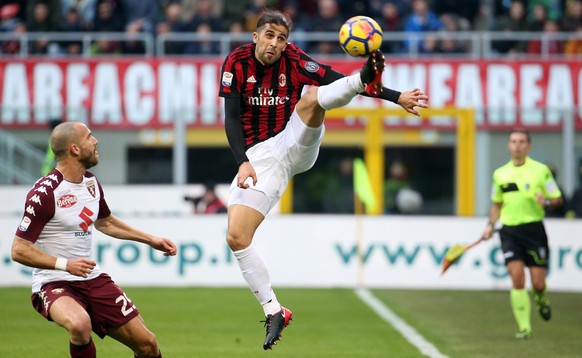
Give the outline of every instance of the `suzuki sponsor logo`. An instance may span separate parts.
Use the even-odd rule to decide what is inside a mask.
[[[64,196],[57,199],[57,206],[60,208],[68,208],[74,206],[77,202],[78,200],[76,196],[74,195],[69,194]]]

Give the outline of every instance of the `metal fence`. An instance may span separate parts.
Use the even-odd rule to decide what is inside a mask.
[[[252,38],[252,33],[233,33],[221,32],[208,34],[192,33],[166,33],[155,37],[149,33],[139,33],[135,34],[94,32],[74,33],[54,33],[0,34],[2,56],[26,57],[35,56],[70,56],[95,57],[117,55],[132,56],[186,56],[199,55],[224,56],[241,43],[249,42]],[[582,33],[563,32],[557,33],[522,32],[443,32],[416,33],[400,32],[384,32],[382,49],[387,54],[399,57],[415,58],[428,57],[486,59],[506,58],[509,54],[514,58],[549,59],[559,59],[567,57],[582,58],[582,53],[565,54],[563,48],[570,41],[582,42]],[[315,55],[321,54],[334,57],[345,56],[337,44],[338,36],[336,32],[310,32],[294,31],[289,39]]]

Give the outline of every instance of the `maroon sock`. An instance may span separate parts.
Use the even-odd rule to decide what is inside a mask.
[[[96,356],[96,348],[91,338],[90,340],[87,344],[81,345],[76,345],[71,342],[70,343],[70,353],[72,358],[95,358]]]

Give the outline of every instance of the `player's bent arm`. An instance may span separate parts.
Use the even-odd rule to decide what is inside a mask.
[[[176,245],[169,239],[154,236],[132,227],[113,215],[110,215],[95,221],[95,227],[100,231],[107,235],[118,239],[135,241],[146,244],[158,250],[163,251],[165,256],[175,255],[177,251]]]
[[[236,161],[239,166],[243,163],[249,161],[248,157],[246,156],[245,143],[240,115],[241,108],[240,107],[240,99],[237,97],[225,97],[225,130],[228,142]]]
[[[503,203],[497,203],[493,202],[491,206],[489,216],[489,220],[486,226],[482,236],[482,239],[486,240],[492,237],[493,234],[495,230],[495,225],[498,220],[500,216],[501,210]]]
[[[71,259],[58,258],[47,254],[38,248],[31,242],[22,238],[15,236],[12,244],[11,253],[12,260],[26,266],[42,269],[59,269],[81,277],[86,277],[97,263],[92,260],[83,258]]]

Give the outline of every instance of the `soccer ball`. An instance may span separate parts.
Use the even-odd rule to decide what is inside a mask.
[[[422,197],[419,192],[414,190],[405,188],[400,190],[397,194],[395,200],[396,205],[400,213],[405,214],[415,214],[420,212],[423,205],[423,201]]]
[[[346,53],[355,57],[363,57],[367,56],[372,52],[376,50],[381,46],[382,40],[382,30],[376,21],[367,16],[356,16],[347,20],[342,26],[339,32],[339,41],[341,46]]]

